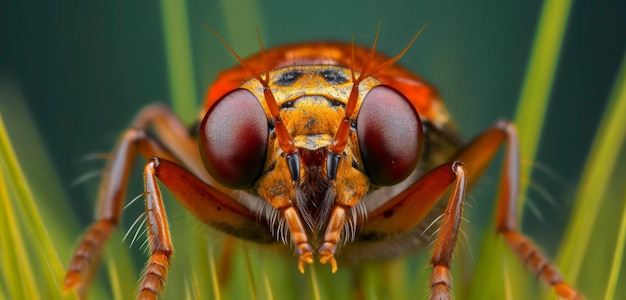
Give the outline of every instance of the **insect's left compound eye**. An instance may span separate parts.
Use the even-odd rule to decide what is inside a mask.
[[[422,131],[420,118],[414,108],[405,97],[394,89],[384,86],[379,86],[374,88],[365,96],[357,118],[357,133],[365,170],[368,176],[374,184],[385,186],[394,185],[405,179],[413,172],[417,165],[421,151],[422,141]]]
[[[200,151],[204,164],[210,175],[223,185],[235,189],[244,189],[252,187],[260,175],[265,161],[268,135],[268,122],[263,109],[256,97],[248,91],[243,89],[238,89],[226,95],[207,113],[200,127]]]

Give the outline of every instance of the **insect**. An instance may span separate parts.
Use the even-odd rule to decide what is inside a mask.
[[[376,40],[370,49],[349,44],[320,42],[290,45],[263,51],[245,60],[239,57],[221,37],[216,34],[241,64],[221,73],[209,91],[197,129],[192,134],[165,105],[151,105],[142,110],[114,148],[100,187],[97,219],[85,233],[70,263],[64,288],[85,288],[104,245],[120,220],[129,176],[135,157],[141,155],[148,160],[144,168],[145,199],[150,255],[139,285],[137,299],[155,299],[163,290],[173,248],[158,180],[197,218],[212,227],[239,238],[260,243],[283,243],[294,248],[300,272],[316,261],[329,265],[333,273],[341,264],[396,256],[425,248],[432,232],[436,238],[431,259],[430,296],[434,299],[451,299],[450,267],[462,215],[465,193],[481,174],[502,145],[507,146],[501,181],[496,225],[498,231],[513,250],[562,298],[582,299],[578,292],[563,281],[557,271],[525,236],[518,231],[515,208],[519,179],[519,154],[515,126],[505,121],[496,122],[467,145],[461,144],[450,118],[434,87],[396,63],[418,37],[419,31],[400,53],[390,58],[375,52]],[[148,128],[153,128],[156,135],[148,134]]]

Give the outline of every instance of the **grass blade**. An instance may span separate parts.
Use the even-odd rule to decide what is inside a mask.
[[[320,290],[319,285],[318,278],[316,274],[315,267],[310,267],[309,270],[309,275],[311,283],[312,295],[313,293],[312,298],[315,300],[321,300]]]
[[[23,238],[24,234],[20,229],[19,221],[15,218],[21,216],[21,212],[15,208],[10,200],[17,198],[9,195],[8,186],[14,184],[6,174],[10,174],[7,164],[2,163],[0,174],[0,204],[3,208],[0,212],[0,228],[2,247],[3,272],[6,280],[8,288],[12,297],[26,299],[37,299],[41,297],[29,287],[36,286],[32,268]],[[0,117],[0,142],[4,145],[6,136],[1,116]],[[6,158],[4,151],[0,161],[4,162]]]
[[[624,248],[626,241],[626,197],[623,202],[623,209],[621,218],[621,222],[614,254],[610,272],[609,279],[607,282],[604,299],[606,300],[615,299],[615,294],[619,277],[624,254]]]
[[[518,129],[520,142],[520,154],[523,159],[533,161],[541,138],[541,130],[543,126],[562,45],[563,36],[567,25],[571,2],[567,0],[546,0],[543,5],[541,15],[536,32],[532,50],[518,104],[515,120]],[[496,299],[514,299],[533,299],[536,288],[532,288],[527,273],[519,260],[491,230],[485,232],[469,294],[471,299],[491,298]],[[520,184],[519,207],[522,208],[529,180],[523,180]],[[520,178],[530,178],[532,164],[522,164]],[[523,208],[518,210],[523,213]],[[516,282],[513,286],[510,282]]]
[[[68,205],[59,189],[58,183],[50,173],[51,169],[45,159],[45,153],[33,124],[28,122],[32,119],[25,106],[22,95],[13,81],[3,77],[0,81],[0,98],[4,99],[0,105],[0,111],[5,112],[11,111],[10,115],[0,115],[0,161],[3,167],[0,175],[3,187],[2,198],[5,216],[0,226],[8,231],[8,235],[2,234],[6,238],[13,238],[13,243],[3,243],[3,247],[12,248],[15,256],[9,259],[4,257],[4,263],[16,262],[20,267],[16,273],[4,273],[3,280],[10,281],[15,278],[27,287],[20,292],[28,299],[39,299],[41,294],[54,298],[61,298],[61,284],[65,271],[58,255],[58,250],[65,251],[71,247],[69,234],[73,234],[71,218],[57,219],[57,214],[70,215],[67,211]],[[27,156],[26,165],[36,170],[38,177],[31,182],[27,178],[17,153]],[[11,128],[20,129],[19,149],[28,149],[27,151],[17,152],[8,133],[9,123]],[[36,182],[36,193],[31,188],[32,182]],[[14,291],[14,287],[7,285],[8,291]],[[45,199],[47,202],[38,202],[34,199]],[[54,236],[55,243],[51,243]]]
[[[221,5],[227,32],[227,36],[231,37],[230,45],[235,49],[244,57],[259,50],[258,39],[254,28],[261,28],[260,32],[263,34],[265,26],[263,15],[261,14],[262,10],[260,1],[254,0],[232,1],[222,0]],[[245,6],[247,9],[240,9]]]
[[[608,104],[606,108],[582,176],[570,221],[557,258],[557,262],[563,272],[571,277],[575,281],[578,276],[585,257],[587,248],[601,204],[605,198],[611,177],[617,164],[617,160],[626,138],[626,124],[623,119],[626,114],[626,54],[622,61],[620,72],[617,78],[616,83]]]
[[[541,18],[538,25],[529,63],[517,108],[515,120],[519,132],[521,156],[528,160],[535,157],[540,140],[544,122],[561,50],[564,33],[567,26],[571,4],[571,0],[546,0],[543,5]],[[521,168],[521,178],[530,178],[532,164],[523,164]],[[527,181],[520,183],[520,207],[523,206],[523,199],[528,187]]]
[[[197,97],[195,87],[195,79],[193,67],[193,61],[188,23],[186,1],[161,0],[161,7],[163,22],[163,29],[167,58],[167,62],[170,86],[170,96],[173,109],[184,122],[192,122],[197,115]]]

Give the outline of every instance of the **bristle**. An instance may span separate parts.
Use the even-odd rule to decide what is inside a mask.
[[[425,23],[413,37],[401,52],[396,55],[380,65],[371,71],[363,69],[357,81],[358,82],[362,81],[362,80],[391,65],[397,61],[409,50],[412,45],[425,29],[428,26]]]
[[[145,220],[146,212],[144,211],[143,213],[138,216],[127,231],[122,240],[125,241],[126,239],[133,230],[136,225],[143,219],[144,220],[143,224],[145,221]],[[138,228],[138,229],[142,227],[142,225],[141,224]],[[133,241],[134,243],[134,238]],[[132,241],[131,244],[132,246]]]
[[[244,59],[237,54],[223,37],[215,30],[211,27],[210,26],[205,24],[205,28],[206,28],[212,32],[222,43],[237,60],[238,60],[240,64],[246,68],[253,76],[257,80],[265,86],[267,86],[267,82],[265,77],[265,79],[260,76],[255,69],[247,63]]]
[[[362,70],[363,71],[367,69],[367,66],[371,59],[372,59],[376,52],[376,48],[379,37],[382,22],[383,21],[379,20],[374,40],[371,47],[369,52],[364,61],[361,68]],[[353,75],[353,83],[357,84],[361,81],[360,76],[356,79],[355,80]]]
[[[267,59],[265,53],[264,47],[262,41],[259,28],[258,27],[256,28],[257,36],[259,44],[260,51],[264,65],[264,70],[266,75],[265,79],[268,83],[269,81],[270,71],[267,63]]]
[[[295,199],[295,203],[305,223],[309,230],[313,231],[315,227],[315,220],[308,207],[307,200],[306,196],[301,188],[298,185],[294,186]]]
[[[322,228],[327,225],[332,207],[333,207],[335,196],[334,184],[330,181],[324,197],[323,202],[318,208],[318,212],[316,215],[316,231],[320,232],[324,229]]]

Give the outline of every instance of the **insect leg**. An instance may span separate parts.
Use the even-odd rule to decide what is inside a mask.
[[[442,165],[429,172],[401,193],[388,201],[383,205],[368,214],[368,221],[364,224],[360,234],[362,240],[362,236],[370,237],[365,242],[373,242],[384,241],[388,237],[409,232],[414,228],[419,225],[422,221],[433,208],[457,178],[454,169],[455,162],[451,162]]]
[[[476,138],[453,159],[465,165],[465,177],[470,179],[467,189],[471,187],[485,170],[502,145],[506,143],[506,155],[501,178],[496,221],[496,229],[503,237],[512,250],[518,254],[541,279],[554,288],[559,296],[568,299],[581,299],[582,297],[575,289],[563,281],[559,273],[529,240],[517,229],[517,215],[516,211],[519,181],[519,147],[516,129],[512,124],[503,121],[497,123]],[[364,224],[361,232],[356,242],[362,242],[366,245],[384,243],[388,240],[409,233],[420,224],[454,180],[460,182],[452,172],[445,171],[448,163],[428,173],[404,191],[381,206],[368,214],[368,222]],[[439,268],[435,265],[431,285],[447,282],[445,268]],[[440,254],[452,253],[456,236],[446,235],[440,232],[437,245],[442,236],[448,236],[447,243]],[[450,212],[455,213],[449,201],[443,220],[451,218]],[[431,263],[445,262],[437,252],[437,247]],[[461,211],[457,212],[459,219]],[[456,184],[453,193],[457,189]]]
[[[139,153],[146,158],[157,157],[164,158],[180,163],[201,181],[213,184],[211,179],[203,168],[197,148],[197,144],[189,135],[185,127],[171,111],[165,105],[152,105],[143,109],[134,120],[132,128],[127,130],[121,137],[113,151],[105,171],[98,196],[98,207],[95,221],[86,231],[76,249],[68,268],[64,283],[64,290],[78,288],[78,295],[85,296],[90,280],[98,266],[99,258],[111,233],[118,226],[122,210],[128,181],[134,160]],[[218,186],[211,191],[221,195],[219,201],[232,203],[237,206],[233,201],[219,193],[218,190],[223,192],[227,189]],[[145,132],[150,125],[154,128],[159,138],[160,143]]]
[[[466,181],[466,170],[461,163],[454,163],[451,169],[436,169],[440,172],[450,172],[456,175],[455,185],[452,188],[437,239],[435,243],[435,247],[430,262],[433,266],[430,283],[430,299],[451,299],[451,279],[449,271],[452,259],[452,255],[456,242],[458,236],[467,182]]]
[[[197,218],[212,227],[234,236],[244,239],[261,243],[276,241],[267,227],[262,225],[266,220],[258,219],[259,217],[227,196],[201,180],[192,173],[173,162],[166,159],[152,158],[146,166],[145,173],[147,202],[152,200],[148,197],[156,197],[161,198],[158,188],[153,188],[154,178],[158,178],[177,199]]]
[[[64,289],[71,289],[77,287],[80,295],[85,295],[90,280],[97,267],[104,246],[112,231],[119,224],[128,180],[137,151],[148,157],[155,156],[172,157],[159,144],[148,138],[145,131],[141,129],[129,129],[123,134],[115,148],[105,171],[103,180],[100,187],[96,220],[87,230],[76,249],[69,266],[64,283]]]
[[[304,264],[312,264],[314,251],[308,240],[306,233],[305,228],[300,216],[295,207],[291,206],[288,207],[282,210],[282,211],[291,235],[291,239],[296,249],[299,259],[298,267],[300,272],[304,274]]]
[[[409,233],[421,223],[423,219],[438,202],[445,192],[452,186],[446,208],[442,216],[442,220],[435,243],[435,247],[430,262],[433,266],[430,284],[431,294],[431,299],[451,299],[451,279],[449,271],[451,265],[452,255],[459,231],[465,195],[467,188],[467,172],[462,162],[457,161],[442,165],[426,174],[406,190],[375,211],[370,214],[372,220],[364,225],[362,235],[367,238],[369,242],[378,242],[401,235]]]
[[[211,187],[183,168],[166,159],[152,158],[146,165],[144,171],[144,177],[146,196],[145,200],[148,223],[147,222],[151,254],[140,281],[138,299],[153,299],[162,292],[169,267],[170,257],[173,251],[167,219],[160,190],[157,181],[157,177],[176,197],[184,206],[198,218],[212,227],[242,238],[259,242],[272,242],[273,238],[269,230],[258,223],[255,216],[247,209],[232,201],[225,195]]]
[[[345,225],[345,210],[347,209],[339,205],[335,205],[332,210],[326,232],[324,238],[324,242],[319,249],[320,262],[325,264],[330,262],[331,266],[331,270],[334,274],[337,270],[337,263],[334,257],[339,240],[342,227]]]
[[[466,147],[456,158],[466,163],[468,171],[468,178],[478,178],[495,155],[501,144],[506,143],[506,154],[501,177],[496,218],[496,229],[504,238],[509,247],[545,282],[554,288],[558,295],[566,299],[582,299],[581,295],[572,287],[564,282],[557,269],[543,256],[538,249],[526,236],[519,232],[516,208],[519,186],[519,148],[517,132],[513,124],[502,121],[497,123],[479,136]]]

